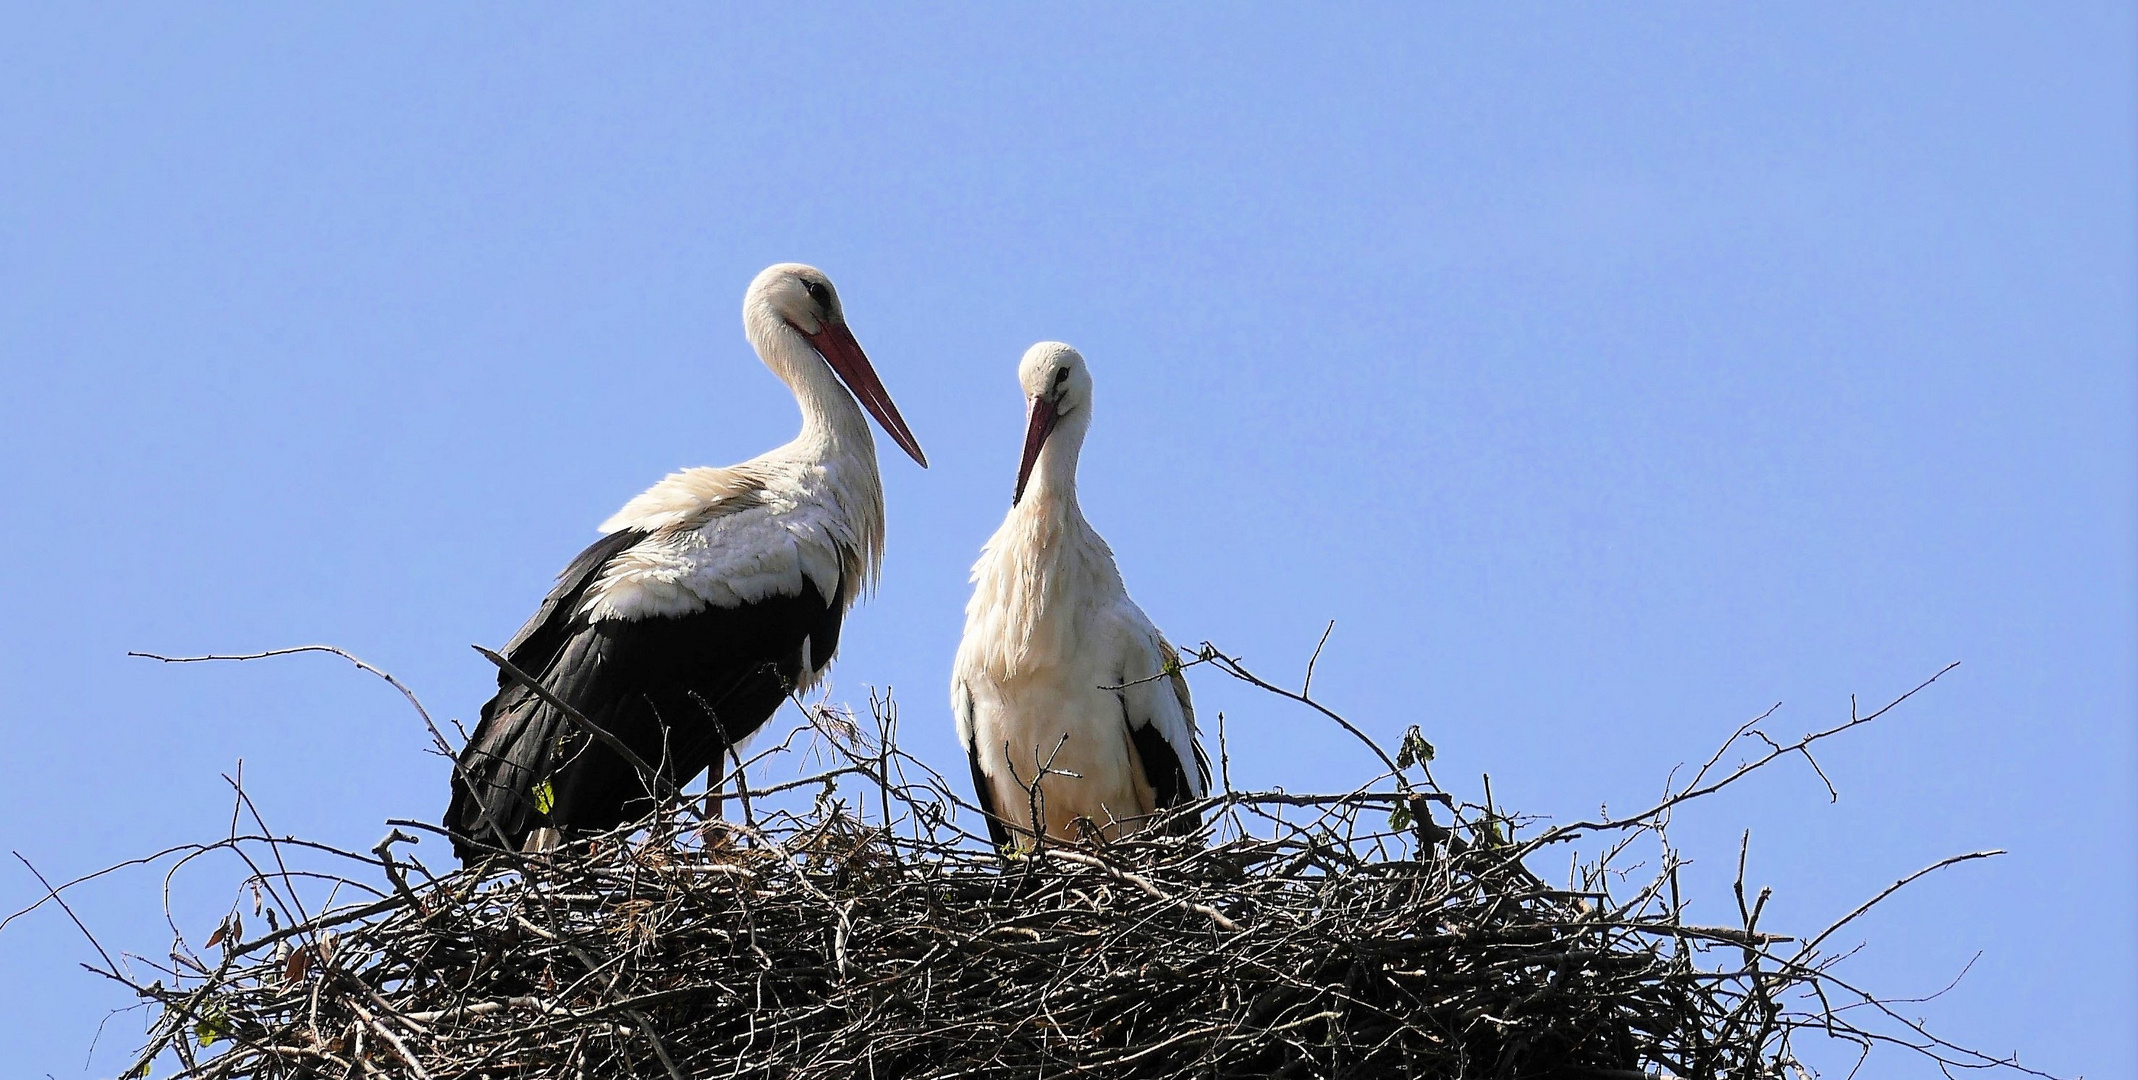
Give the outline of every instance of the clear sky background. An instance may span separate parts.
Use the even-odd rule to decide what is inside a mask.
[[[793,406],[740,338],[740,290],[768,262],[812,261],[838,282],[855,329],[936,465],[924,473],[883,445],[891,546],[881,593],[848,621],[833,693],[895,686],[913,750],[962,776],[944,698],[972,558],[1007,506],[1022,422],[1013,364],[1034,339],[1069,340],[1091,359],[1099,413],[1082,465],[1084,501],[1145,608],[1179,642],[1213,641],[1294,678],[1327,619],[1338,622],[1315,685],[1374,733],[1421,724],[1455,787],[1560,819],[1651,802],[1668,773],[1777,700],[1780,734],[1812,730],[1964,661],[1918,700],[1823,755],[1839,804],[1802,768],[1784,769],[1680,818],[1701,915],[1718,920],[1741,829],[1775,929],[1816,929],[1908,871],[1965,849],[2011,849],[1915,886],[1862,924],[1853,978],[1895,996],[1930,993],[1981,954],[1961,985],[1915,1010],[1949,1034],[2069,1076],[2138,1073],[2134,553],[2138,553],[2138,23],[2129,4],[1939,4],[1555,5],[1468,11],[931,7],[898,16],[813,5],[639,9],[10,6],[0,38],[0,497],[0,842],[60,876],[224,830],[234,761],[276,829],[369,848],[386,817],[439,814],[448,772],[393,692],[328,657],[179,669],[123,656],[334,642],[399,674],[441,715],[472,717],[493,677],[468,644],[504,642],[606,514],[673,467],[736,462],[792,436]],[[110,1075],[141,1028],[134,1014],[88,1045],[121,993],[75,966],[90,947],[49,911],[0,933],[0,1001],[8,1075]],[[1327,789],[1364,777],[1370,762],[1337,731],[1203,676],[1204,714],[1228,711],[1236,783]],[[76,906],[108,945],[160,957],[168,944],[151,873],[81,893]],[[181,916],[197,942],[230,892],[214,870]],[[20,866],[0,869],[0,908],[37,898]]]

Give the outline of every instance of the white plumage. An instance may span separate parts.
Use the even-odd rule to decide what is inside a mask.
[[[636,529],[652,534],[607,567],[585,601],[593,618],[683,614],[707,606],[736,607],[774,595],[796,595],[805,576],[827,601],[843,608],[871,587],[883,559],[884,511],[873,436],[856,398],[857,392],[896,441],[925,467],[925,458],[845,328],[835,294],[827,292],[831,309],[817,314],[807,287],[813,280],[828,285],[813,268],[781,263],[762,272],[746,293],[743,312],[746,331],[760,358],[794,390],[803,417],[803,429],[793,441],[739,465],[725,468],[700,467],[673,473],[631,500],[599,526],[602,533]],[[820,343],[858,370],[839,372],[814,337],[844,338]],[[848,379],[858,383],[854,394],[840,384]]]
[[[794,263],[763,270],[745,292],[745,332],[760,357],[794,392],[803,420],[795,440],[738,466],[677,471],[631,500],[600,527],[604,536],[576,558],[504,653],[512,663],[665,773],[676,788],[708,769],[719,775],[722,755],[762,724],[788,695],[819,680],[836,648],[844,612],[873,582],[883,557],[884,513],[869,413],[922,466],[926,460],[846,324],[839,297],[821,272]],[[651,808],[647,783],[619,756],[518,681],[503,677],[455,771],[448,825],[467,840],[455,845],[465,860],[491,847],[551,842],[563,832],[607,829]]]
[[[1206,796],[1209,768],[1198,743],[1188,687],[1175,650],[1127,594],[1110,549],[1084,517],[1076,497],[1076,461],[1091,420],[1091,379],[1083,356],[1067,345],[1045,341],[1027,351],[1018,370],[1031,412],[1013,507],[972,570],[974,589],[953,671],[951,704],[978,795],[997,843],[1030,838],[1036,824],[1055,839],[1076,839],[1081,817],[1110,837],[1140,826],[1139,817]],[[1039,776],[1037,808],[1030,788]]]
[[[650,535],[610,560],[583,602],[583,610],[593,619],[683,615],[708,607],[736,608],[776,595],[798,595],[805,581],[828,603],[845,606],[872,582],[882,542],[882,510],[874,463],[851,454],[818,463],[784,459],[785,448],[727,469],[699,468],[673,474],[633,500],[600,526],[603,533],[637,529]],[[841,592],[842,574],[851,584]]]

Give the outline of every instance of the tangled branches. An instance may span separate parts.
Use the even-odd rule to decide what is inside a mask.
[[[159,1009],[136,1070],[167,1054],[184,1078],[262,1078],[1127,1076],[1780,1077],[1797,1065],[1794,1042],[1813,1033],[1864,1047],[1897,1043],[1952,1067],[2007,1065],[1933,1036],[1836,976],[1821,933],[1800,943],[1759,927],[1766,893],[1747,899],[1739,874],[1737,925],[1700,927],[1683,920],[1672,853],[1633,887],[1615,862],[1640,837],[1661,841],[1672,809],[1878,714],[1783,745],[1748,724],[1733,739],[1765,740],[1768,752],[1710,781],[1721,754],[1655,809],[1619,822],[1580,822],[1524,836],[1508,813],[1447,795],[1426,771],[1432,749],[1413,733],[1375,781],[1346,794],[1223,791],[1200,805],[1204,834],[1182,839],[1158,827],[1121,839],[1002,854],[965,829],[978,820],[944,780],[897,748],[895,707],[873,699],[873,731],[818,710],[800,750],[792,738],[739,766],[801,757],[817,772],[750,790],[740,766],[718,793],[672,801],[649,822],[536,856],[501,853],[477,871],[432,874],[407,849],[425,824],[403,821],[369,853],[333,852],[340,888],[367,894],[355,904],[301,906],[322,879],[302,880],[266,832],[217,844],[248,858],[256,937],[237,908],[197,950],[181,939],[154,981],[105,967]],[[1545,883],[1523,861],[1542,847],[1600,833],[1611,841],[1563,887]],[[1208,644],[1194,660],[1327,712],[1307,692],[1278,689]]]

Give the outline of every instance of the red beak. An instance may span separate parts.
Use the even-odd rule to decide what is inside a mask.
[[[1027,432],[1012,503],[1013,507],[1019,503],[1046,440],[1055,426],[1058,414],[1053,404],[1043,397],[1035,396],[1031,400]]]
[[[877,421],[896,444],[924,468],[928,466],[924,453],[889,396],[866,355],[844,323],[826,322],[815,335],[803,335],[823,357],[846,386]]]

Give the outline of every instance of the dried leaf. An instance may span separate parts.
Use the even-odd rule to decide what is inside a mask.
[[[1398,768],[1407,768],[1428,763],[1434,760],[1436,752],[1432,744],[1423,738],[1420,726],[1413,725],[1408,728],[1401,741],[1395,760]]]

